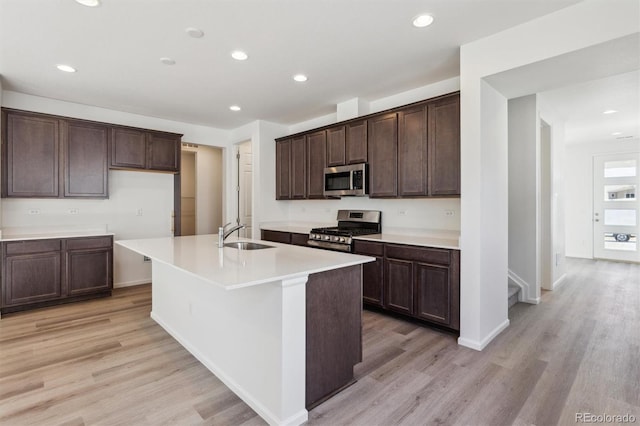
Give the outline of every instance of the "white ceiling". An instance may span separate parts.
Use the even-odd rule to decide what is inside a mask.
[[[83,7],[72,0],[0,0],[0,73],[3,89],[78,103],[226,129],[231,129],[258,119],[290,124],[334,112],[336,104],[355,97],[372,100],[459,75],[459,46],[573,4],[579,0],[219,0],[104,0],[98,8]],[[430,27],[418,29],[411,26],[411,18],[423,12],[431,13],[436,19]],[[250,58],[242,63],[231,59],[230,52],[236,49],[246,50]],[[185,32],[186,27],[199,27],[206,35],[200,39],[191,38]],[[57,63],[70,64],[79,70],[73,74],[62,73],[55,68]],[[301,71],[309,76],[307,83],[295,83],[291,77]],[[177,63],[169,67],[160,63],[160,57],[172,57]],[[243,111],[233,112],[227,108],[234,103],[240,105]]]

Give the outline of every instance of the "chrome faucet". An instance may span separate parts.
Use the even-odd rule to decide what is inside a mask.
[[[231,225],[231,221],[230,223],[228,223],[223,226],[219,227],[218,232],[219,237],[218,242],[218,247],[221,248],[224,246],[224,240],[232,233],[240,229],[246,228],[246,224],[240,224],[231,228],[228,230],[226,230],[227,226]]]

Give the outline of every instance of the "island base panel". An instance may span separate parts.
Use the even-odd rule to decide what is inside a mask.
[[[307,409],[314,407],[354,382],[353,367],[362,360],[362,265],[357,265],[309,275],[306,287],[306,405]]]
[[[299,277],[256,286],[227,290],[164,263],[152,261],[152,318],[160,325],[245,402],[270,424],[285,425],[300,425],[308,419],[308,413],[305,407],[305,287],[307,276]]]

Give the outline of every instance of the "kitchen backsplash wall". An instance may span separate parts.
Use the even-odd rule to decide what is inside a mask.
[[[460,231],[460,198],[416,199],[371,199],[367,197],[344,197],[338,200],[309,200],[279,201],[289,204],[289,221],[335,223],[338,209],[353,209],[376,210],[382,211],[382,220],[383,232],[388,232],[389,228],[412,228],[419,229]]]
[[[171,214],[173,207],[173,174],[122,171],[109,171],[110,198],[103,200],[71,199],[26,199],[8,198],[2,199],[2,228],[25,227],[94,227],[98,225],[107,225],[107,231],[115,233],[114,240],[171,236]],[[114,268],[114,285],[119,286],[149,282],[151,275],[150,263],[144,263],[141,257],[115,245]]]

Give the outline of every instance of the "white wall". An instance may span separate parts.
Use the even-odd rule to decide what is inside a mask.
[[[593,155],[640,151],[640,139],[636,139],[582,143],[574,143],[566,145],[565,173],[566,211],[566,256],[593,259]]]
[[[507,195],[496,191],[496,184],[505,186],[508,178],[506,166],[489,173],[496,163],[491,154],[502,156],[504,147],[483,130],[490,117],[485,109],[484,95],[494,98],[495,94],[483,89],[483,78],[511,70],[631,34],[637,33],[637,18],[640,12],[638,0],[618,0],[612,8],[610,2],[598,1],[583,2],[490,36],[461,46],[461,160],[462,166],[461,237],[461,330],[459,343],[480,350],[508,325],[506,287],[502,293],[496,290],[506,284],[507,250],[494,250],[496,241],[507,243],[508,227],[507,222],[495,222],[495,218],[506,217],[508,206],[498,197]],[[495,273],[487,273],[486,269],[492,269]],[[496,179],[486,179],[490,174]],[[491,221],[496,226],[487,226]]]
[[[527,300],[539,298],[539,288],[538,227],[538,175],[539,155],[538,116],[536,94],[508,100],[508,159],[509,163],[508,188],[508,202],[509,216],[508,237],[509,245],[508,264],[510,274],[515,274],[515,280],[524,284],[527,294],[523,297]]]
[[[2,227],[29,226],[94,225],[107,225],[109,230],[115,233],[115,240],[123,239],[171,236],[171,213],[173,209],[173,174],[119,171],[109,171],[110,198],[106,200],[73,200],[69,199],[49,200],[4,199],[2,205]],[[207,127],[132,114],[95,107],[4,91],[2,95],[2,106],[12,108],[156,130],[183,133],[184,139],[197,144],[223,146],[228,143],[229,132]],[[141,256],[117,247],[114,250],[114,286],[123,286],[149,282],[151,278],[150,264],[142,262]],[[41,215],[24,215],[27,208],[40,208]],[[70,208],[79,208],[79,215],[67,214]],[[140,207],[143,211],[142,217],[135,214]]]
[[[90,227],[98,225],[107,225],[108,231],[115,233],[115,239],[128,239],[171,236],[171,213],[173,209],[173,175],[169,174],[122,171],[110,171],[110,198],[105,200],[31,199],[18,199],[8,198],[3,200],[3,228],[14,227]],[[114,251],[114,283],[121,285],[150,282],[150,264],[142,262],[142,257],[115,246]],[[27,214],[29,209],[39,209],[41,214],[33,215]],[[78,214],[69,214],[69,209],[78,209]],[[137,216],[138,209],[142,209],[142,216]]]

